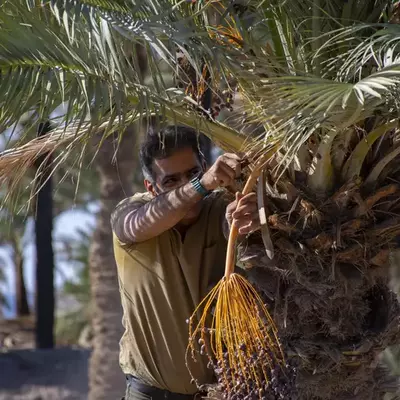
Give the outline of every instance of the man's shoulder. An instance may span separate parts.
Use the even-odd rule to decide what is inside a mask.
[[[133,195],[122,200],[117,204],[116,209],[123,207],[127,205],[131,205],[137,203],[143,205],[141,204],[145,204],[150,201],[151,201],[152,197],[150,193],[148,192],[138,192]]]
[[[143,193],[136,193],[132,196],[126,198],[119,202],[115,208],[113,212],[114,217],[122,213],[124,213],[127,208],[131,209],[136,205],[139,207],[149,202],[152,198],[151,194],[147,192]]]
[[[122,234],[124,227],[124,219],[127,214],[133,210],[137,209],[141,207],[150,201],[151,201],[152,197],[150,193],[147,192],[143,193],[136,193],[132,196],[126,198],[119,202],[111,214],[111,221],[112,231],[117,233]]]

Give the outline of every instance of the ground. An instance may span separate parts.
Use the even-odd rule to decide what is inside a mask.
[[[30,318],[23,320],[0,320],[0,400],[86,400],[88,392],[88,361],[90,353],[88,349],[66,347],[49,350],[32,350],[33,344],[33,322]]]
[[[0,400],[82,400],[87,399],[88,386],[87,385],[87,376],[88,360],[90,351],[86,349],[61,348],[52,350],[11,350],[0,353]]]

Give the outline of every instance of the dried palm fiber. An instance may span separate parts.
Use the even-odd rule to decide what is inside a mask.
[[[397,383],[380,362],[379,356],[386,347],[400,342],[400,310],[397,297],[390,289],[389,272],[390,263],[399,265],[400,204],[399,162],[400,140],[397,123],[377,122],[374,128],[360,123],[352,132],[338,133],[323,152],[326,143],[314,136],[314,143],[305,143],[306,161],[289,167],[282,176],[278,170],[270,170],[265,174],[264,195],[268,210],[267,219],[273,245],[274,258],[267,257],[261,234],[253,235],[242,247],[239,261],[249,280],[258,290],[268,305],[278,329],[281,342],[289,361],[297,364],[296,393],[286,398],[312,400],[339,399],[380,400],[385,392],[398,390]],[[314,176],[325,169],[327,163],[333,175],[322,174],[318,183]],[[371,136],[378,128],[381,140],[373,141]]]
[[[262,398],[263,382],[268,382],[271,369],[284,366],[284,358],[277,334],[275,325],[259,295],[244,277],[234,272],[235,262],[235,246],[238,235],[238,229],[233,221],[230,231],[226,256],[225,275],[196,308],[189,320],[189,339],[188,352],[195,361],[198,341],[201,346],[201,353],[206,353],[211,365],[217,364],[221,370],[221,379],[232,394],[237,392],[238,387],[253,382],[259,391],[259,397]],[[259,159],[254,166],[242,192],[245,195],[251,192],[264,165],[263,161],[272,155],[270,151]],[[265,362],[259,368],[248,364],[247,360],[260,352],[264,355]],[[212,307],[215,308],[211,317]]]

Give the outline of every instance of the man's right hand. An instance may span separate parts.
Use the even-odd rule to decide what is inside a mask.
[[[219,187],[224,187],[233,186],[235,179],[240,177],[241,171],[241,159],[237,154],[226,153],[226,154],[219,156],[215,163],[211,167],[201,178],[200,182],[205,189],[209,191],[213,191]]]

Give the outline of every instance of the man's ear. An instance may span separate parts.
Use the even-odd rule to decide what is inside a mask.
[[[146,179],[144,181],[144,186],[145,186],[147,191],[153,195],[155,197],[157,194],[155,190],[154,186],[152,182]]]

